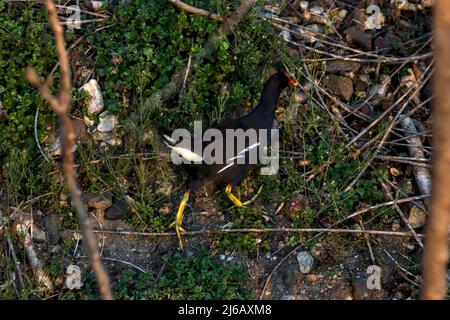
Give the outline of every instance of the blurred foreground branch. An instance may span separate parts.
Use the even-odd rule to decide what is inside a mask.
[[[450,1],[438,0],[434,12],[436,67],[435,90],[436,99],[433,112],[433,129],[434,145],[431,205],[430,218],[427,226],[423,268],[423,275],[424,283],[421,295],[421,299],[442,299],[447,291],[448,243],[448,232],[450,211],[450,196],[448,192],[450,188],[450,71],[450,60],[447,55],[450,50]]]
[[[46,0],[46,6],[49,13],[50,24],[54,33],[56,44],[56,49],[60,64],[62,87],[55,97],[50,91],[52,80],[51,76],[47,78],[43,84],[40,78],[32,68],[27,68],[26,73],[26,77],[31,84],[38,89],[41,95],[51,106],[58,116],[62,124],[61,134],[60,138],[62,142],[63,164],[65,176],[66,184],[71,195],[73,206],[75,207],[81,226],[83,230],[84,238],[91,264],[97,279],[101,295],[103,299],[112,299],[110,284],[108,275],[104,269],[102,264],[98,246],[97,238],[92,229],[85,206],[81,198],[81,191],[77,185],[74,165],[73,144],[74,146],[75,133],[72,122],[67,113],[71,97],[71,85],[70,70],[67,51],[66,50],[63,29],[60,24],[57,15],[57,10],[52,0]]]

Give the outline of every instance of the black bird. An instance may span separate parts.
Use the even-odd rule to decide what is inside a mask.
[[[261,190],[250,200],[243,203],[231,192],[233,186],[238,185],[248,172],[256,166],[255,162],[250,162],[250,154],[257,151],[256,162],[260,161],[259,149],[270,145],[270,137],[267,137],[265,146],[261,142],[259,130],[263,129],[270,133],[274,122],[274,115],[279,96],[287,86],[293,87],[298,83],[285,72],[279,71],[268,78],[264,85],[258,105],[248,114],[238,119],[225,119],[216,126],[212,127],[216,132],[222,134],[207,141],[202,140],[199,144],[202,150],[195,150],[190,142],[195,142],[196,138],[179,141],[165,135],[164,137],[168,140],[167,144],[175,154],[185,160],[183,166],[191,178],[188,190],[185,192],[174,223],[179,240],[182,248],[180,231],[185,231],[181,226],[184,211],[190,192],[202,187],[211,182],[224,182],[226,186],[225,192],[231,201],[238,207],[248,204],[255,200]],[[223,149],[220,155],[212,154],[217,156],[214,161],[205,157],[203,152],[207,147],[211,149],[212,143],[219,143],[223,148],[223,143],[227,144],[226,133],[228,129],[236,130],[241,129],[245,132],[250,129],[257,130],[256,141],[250,141],[246,139],[244,144],[236,146],[233,139],[233,148],[229,154]]]

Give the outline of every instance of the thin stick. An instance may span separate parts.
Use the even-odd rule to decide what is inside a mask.
[[[415,86],[411,86],[401,97],[388,108],[379,116],[366,127],[345,146],[348,147],[354,143],[366,133],[380,121],[388,114],[397,107],[398,104],[409,95],[410,95],[406,102],[405,102],[401,108],[402,112],[404,108],[421,89],[431,75],[431,73],[427,77],[425,81],[422,81],[425,76],[426,72],[424,72],[419,80],[421,81],[420,85]],[[430,64],[425,71],[427,71],[431,68],[432,64]],[[414,90],[413,94],[409,94]],[[397,115],[400,114],[400,110]]]
[[[406,160],[398,159],[395,158],[397,157],[381,156],[379,155],[374,157],[377,159],[385,160],[389,161],[406,164],[411,165],[415,167],[427,168],[431,168],[433,166],[430,164],[424,163]]]
[[[191,46],[191,51],[189,55],[188,62],[186,69],[186,70],[182,86],[182,90],[186,89],[185,88],[189,73],[191,69],[192,53],[192,49],[194,44],[193,40]]]
[[[71,81],[68,54],[66,50],[63,29],[58,21],[57,10],[52,0],[46,0],[45,4],[49,14],[50,24],[53,30],[56,43],[56,49],[60,64],[62,87],[56,96],[52,95],[50,91],[51,77],[49,77],[43,84],[40,78],[32,68],[27,68],[26,72],[26,76],[29,82],[38,89],[41,95],[51,106],[57,114],[62,124],[62,128],[60,136],[62,142],[63,166],[67,188],[71,194],[73,206],[75,207],[83,232],[88,255],[99,285],[101,295],[103,299],[112,299],[112,294],[109,281],[109,277],[102,265],[96,236],[92,230],[85,206],[81,198],[81,190],[78,188],[75,176],[73,148],[75,136],[73,124],[67,113],[71,97]]]
[[[8,230],[5,230],[7,242],[13,259],[17,273],[18,278],[21,289],[22,289],[25,287],[20,266],[20,264],[15,253],[14,247],[12,243],[10,235]],[[0,219],[3,219],[3,215],[1,211],[0,212]]]
[[[375,259],[372,248],[370,241],[369,235],[367,234],[364,235],[364,236],[369,252],[371,259],[373,265],[376,265]],[[364,225],[361,218],[360,222],[360,226],[362,230],[366,230],[365,229]]]
[[[412,237],[412,234],[404,232],[400,232],[377,230],[367,230],[345,229],[317,228],[260,228],[262,229],[254,228],[239,228],[237,229],[205,229],[194,231],[187,231],[181,234],[186,236],[209,235],[217,234],[236,233],[303,233],[331,233],[354,234],[367,234],[385,236]],[[176,235],[176,232],[144,232],[126,231],[104,230],[93,229],[94,233],[110,234],[136,236],[159,237],[170,237]],[[67,229],[70,232],[80,232],[80,230]],[[417,234],[418,237],[425,237],[421,234]]]
[[[139,271],[143,273],[147,272],[142,268],[134,264],[127,261],[122,260],[113,258],[106,257],[102,257],[103,261],[104,260],[110,261],[117,262],[130,266]],[[81,256],[77,258],[83,259],[87,259],[90,257],[85,256]]]
[[[406,225],[411,232],[417,242],[422,249],[424,247],[422,242],[415,231],[412,227],[408,220],[403,213],[398,204],[394,204],[394,207],[400,216],[405,225]],[[385,183],[381,182],[381,185],[384,192],[386,196],[390,201],[394,200],[392,195],[389,189]]]
[[[394,200],[379,204],[363,209],[357,211],[347,216],[344,220],[340,221],[341,222],[342,222],[354,217],[366,212],[383,207],[390,205],[404,203],[413,201],[423,199],[430,197],[430,195],[418,195],[420,196],[416,196],[395,200]]]
[[[180,9],[186,12],[206,16],[214,20],[216,20],[222,22],[224,21],[224,18],[217,14],[209,12],[209,11],[202,9],[194,7],[183,2],[178,0],[166,0],[169,2],[173,4],[179,8]]]
[[[374,156],[366,162],[367,163],[354,179],[344,190],[344,192],[348,192],[356,183],[359,179],[364,173],[371,164],[374,158],[378,154],[388,137],[390,133],[396,124],[396,120],[399,119],[404,110],[409,103],[416,94],[418,94],[426,81],[428,81],[432,74],[433,73],[429,73],[424,81],[420,85],[416,86],[415,90],[400,108],[398,112],[386,130],[381,140],[377,146],[374,152]],[[360,134],[357,135],[357,137],[353,138],[351,142],[347,144],[347,147],[357,140],[358,135],[359,137],[366,132],[366,129],[362,130]],[[382,117],[380,116],[373,122],[367,127],[373,126],[374,123],[380,121]],[[392,106],[389,109],[393,110],[393,106],[394,106],[401,100],[406,96],[406,92],[404,96],[403,96]],[[427,71],[431,67],[432,63],[428,66]],[[412,85],[410,89],[414,87]]]
[[[43,157],[44,157],[45,161],[46,161],[50,160],[48,158],[43,151],[39,141],[38,134],[38,123],[39,105],[36,109],[36,111],[34,121],[34,133],[35,141],[40,152]]]
[[[263,287],[260,295],[259,300],[262,300],[265,292],[268,286],[273,275],[284,262],[301,247],[301,245],[296,247],[287,254],[274,268],[269,275]]]

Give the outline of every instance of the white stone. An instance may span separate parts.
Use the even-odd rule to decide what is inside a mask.
[[[98,126],[97,125],[97,130],[100,132],[109,132],[113,131],[118,124],[118,120],[116,116],[111,114],[107,111],[106,111],[100,114],[100,122]]]
[[[299,265],[300,271],[304,274],[306,274],[310,272],[314,263],[314,259],[308,251],[302,251],[297,254],[297,260]]]
[[[91,114],[97,114],[103,111],[104,107],[103,97],[102,96],[100,87],[96,79],[92,79],[84,85],[81,89],[89,94],[91,98],[88,102],[88,112]]]
[[[45,231],[37,225],[35,224],[33,224],[32,231],[32,237],[34,240],[41,241],[46,241],[47,239]]]
[[[85,116],[83,117],[83,121],[87,127],[91,127],[95,125],[95,121],[90,119],[89,117]]]
[[[307,10],[309,6],[309,2],[307,1],[301,1],[300,4],[300,8],[304,11],[306,11]]]

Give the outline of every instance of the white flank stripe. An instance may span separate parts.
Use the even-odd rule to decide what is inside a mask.
[[[257,142],[252,145],[242,150],[237,154],[239,155],[228,159],[226,162],[232,161],[238,158],[242,158],[243,157],[242,154],[250,150],[255,148],[256,147],[261,143],[259,142]]]
[[[244,153],[256,147],[260,144],[260,142],[256,142],[256,143],[246,148],[240,152],[238,153],[240,154]]]
[[[218,174],[222,172],[231,166],[235,164],[233,162],[229,164],[217,172]]]

